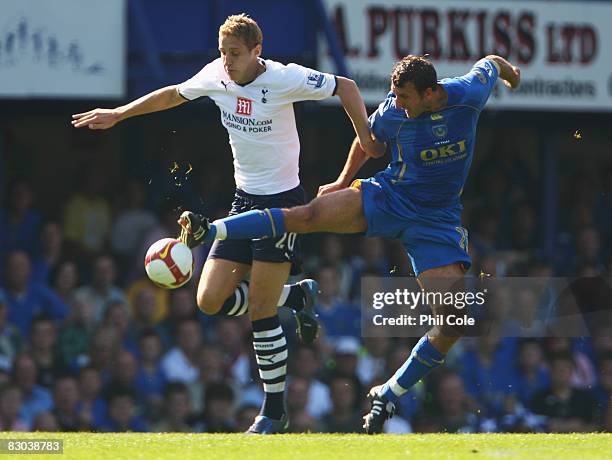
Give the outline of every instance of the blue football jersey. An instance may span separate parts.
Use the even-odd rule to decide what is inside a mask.
[[[459,77],[443,79],[438,82],[448,94],[448,104],[441,111],[424,113],[415,118],[409,118],[405,111],[395,107],[395,95],[391,92],[369,119],[371,131],[379,141],[387,142],[391,146],[392,160],[387,168],[376,176],[383,178],[391,187],[400,200],[405,198],[414,204],[422,206],[453,206],[457,205],[472,162],[478,116],[486,103],[498,77],[497,66],[490,60],[482,59],[475,64],[468,74]]]

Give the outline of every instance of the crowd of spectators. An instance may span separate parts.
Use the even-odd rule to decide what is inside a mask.
[[[206,317],[196,306],[194,288],[198,273],[188,286],[172,291],[161,290],[145,279],[142,256],[152,242],[177,233],[176,217],[180,210],[168,205],[154,210],[148,203],[146,181],[125,181],[118,201],[104,186],[103,172],[91,171],[58,215],[44,216],[36,208],[43,195],[24,179],[12,181],[0,214],[0,425],[2,430],[236,432],[245,431],[258,411],[264,395],[253,356],[249,318]],[[462,339],[447,357],[447,364],[410,390],[400,403],[397,415],[387,424],[386,431],[397,433],[420,432],[575,431],[612,430],[612,324],[600,323],[596,337],[533,337],[487,336]],[[417,339],[360,337],[360,281],[363,276],[410,276],[410,263],[397,242],[358,236],[316,235],[304,239],[304,275],[318,279],[321,291],[316,307],[324,333],[312,347],[297,342],[293,315],[281,308],[281,320],[290,342],[287,400],[292,432],[360,432],[368,387],[383,382],[403,363]],[[538,223],[538,203],[529,200],[537,186],[515,163],[500,161],[494,171],[480,171],[474,180],[479,193],[465,194],[466,218],[474,264],[472,272],[503,276],[608,276],[612,242],[612,171],[596,179],[581,174],[569,179],[581,193],[562,198],[556,257],[544,257]],[[195,250],[199,267],[206,257],[207,247]]]

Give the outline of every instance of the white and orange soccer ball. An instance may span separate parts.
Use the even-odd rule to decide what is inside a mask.
[[[195,262],[191,251],[188,246],[176,239],[172,238],[164,238],[152,244],[146,254],[144,262],[145,270],[151,281],[162,288],[171,289],[177,288],[187,283],[192,277]]]

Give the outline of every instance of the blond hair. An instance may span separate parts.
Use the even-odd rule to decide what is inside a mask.
[[[219,36],[229,35],[233,36],[241,40],[246,45],[249,50],[253,49],[257,45],[263,43],[263,35],[261,29],[255,21],[247,15],[243,13],[229,16],[219,28]]]

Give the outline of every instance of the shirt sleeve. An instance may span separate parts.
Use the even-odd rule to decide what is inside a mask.
[[[483,109],[487,101],[498,78],[498,70],[497,66],[493,61],[486,59],[481,59],[473,66],[469,73],[459,78],[465,91],[463,103],[474,106],[480,110]]]
[[[386,99],[379,106],[376,111],[369,116],[369,126],[371,132],[378,141],[383,142],[388,142],[391,138],[386,127],[387,123],[385,115],[387,111],[392,104],[394,96],[393,93],[389,93]]]
[[[293,102],[309,100],[321,100],[335,95],[337,82],[336,78],[334,75],[317,71],[297,64],[288,64],[285,69],[285,78],[289,85],[288,92],[288,98]]]
[[[214,88],[214,84],[219,82],[215,78],[216,73],[215,68],[214,61],[207,65],[195,75],[178,86],[178,91],[181,96],[189,100],[194,100],[200,97],[205,96]]]

